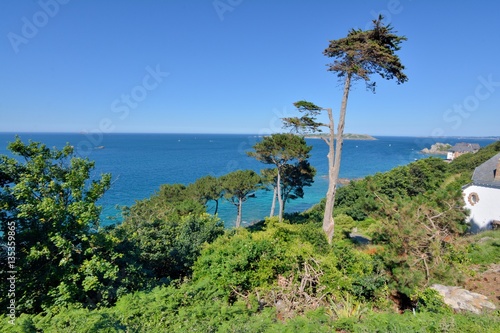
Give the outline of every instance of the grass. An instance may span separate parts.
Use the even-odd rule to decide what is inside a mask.
[[[489,231],[485,231],[468,237],[464,239],[468,242],[468,251],[467,256],[471,263],[472,264],[480,265],[485,267],[491,264],[500,264],[500,230],[493,230]]]

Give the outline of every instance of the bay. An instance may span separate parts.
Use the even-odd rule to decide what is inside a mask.
[[[98,177],[103,173],[112,173],[112,187],[98,203],[103,206],[102,225],[121,222],[120,206],[129,206],[140,200],[150,197],[163,184],[171,184],[180,183],[186,185],[205,175],[221,176],[237,169],[251,169],[258,172],[267,166],[246,155],[253,145],[263,138],[257,135],[211,134],[111,134],[39,133],[19,133],[20,138],[25,142],[31,140],[43,143],[50,147],[61,147],[68,143],[75,147],[77,155],[95,161],[96,166],[91,177]],[[341,178],[355,179],[381,172],[427,157],[418,151],[437,142],[454,144],[460,142],[476,143],[485,146],[495,141],[494,139],[478,138],[456,138],[387,137],[381,136],[376,140],[368,141],[348,140],[344,141],[340,175]],[[320,139],[306,139],[312,147],[310,162],[318,171],[313,186],[305,188],[305,197],[287,203],[286,212],[301,211],[311,207],[324,197],[327,187],[327,145]],[[243,226],[262,219],[269,214],[271,203],[271,192],[257,191],[255,198],[249,198],[243,207]],[[233,227],[236,216],[236,208],[222,199],[218,215],[224,222],[226,227]],[[6,148],[8,143],[15,139],[15,133],[0,133],[0,154],[9,154]],[[208,211],[213,212],[214,204],[209,203]]]

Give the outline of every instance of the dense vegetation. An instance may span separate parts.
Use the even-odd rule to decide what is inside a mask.
[[[500,328],[498,313],[480,315],[453,314],[428,287],[431,283],[458,284],[470,274],[469,263],[485,265],[498,261],[498,231],[489,233],[493,239],[480,243],[471,241],[464,222],[465,215],[460,188],[469,181],[474,168],[500,151],[500,141],[472,155],[462,155],[449,165],[440,159],[428,158],[353,182],[338,189],[335,213],[337,230],[331,245],[322,230],[323,202],[305,212],[270,218],[251,228],[224,230],[221,220],[206,212],[205,203],[209,200],[219,200],[224,191],[224,182],[209,178],[187,185],[165,185],[149,198],[139,202],[125,210],[125,221],[117,227],[100,228],[98,222],[99,207],[94,204],[109,185],[108,174],[92,181],[88,180],[93,164],[72,155],[71,146],[57,152],[37,143],[26,145],[17,139],[9,148],[24,157],[19,161],[2,156],[0,164],[0,208],[3,245],[7,242],[8,222],[16,221],[17,260],[18,270],[16,325],[12,326],[7,315],[1,317],[0,331],[19,332],[327,332],[335,331],[362,332],[497,332]],[[360,237],[348,237],[354,226]],[[8,300],[2,297],[1,308],[6,309]],[[2,265],[7,262],[2,251]],[[2,294],[7,293],[2,282]],[[2,275],[8,269],[2,266]]]

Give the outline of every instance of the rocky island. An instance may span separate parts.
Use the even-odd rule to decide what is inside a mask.
[[[423,154],[437,154],[446,155],[449,150],[452,146],[452,145],[445,143],[439,143],[439,142],[434,144],[429,148],[425,148],[420,151]]]

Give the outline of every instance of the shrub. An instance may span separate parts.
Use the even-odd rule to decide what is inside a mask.
[[[417,312],[428,312],[440,314],[450,314],[453,312],[451,308],[446,305],[443,298],[439,293],[439,292],[431,288],[427,288],[413,296],[413,299],[415,299],[416,307]]]

